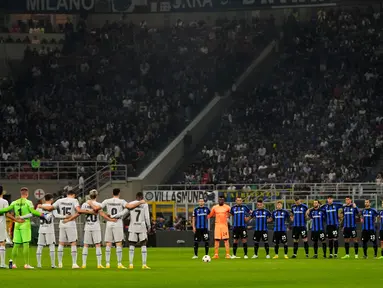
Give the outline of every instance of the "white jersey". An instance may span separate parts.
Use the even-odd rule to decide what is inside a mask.
[[[0,198],[0,209],[7,208],[9,205],[8,201],[2,198]],[[6,227],[6,214],[2,214],[4,215],[0,215],[0,227]]]
[[[73,215],[77,212],[76,208],[80,206],[78,200],[74,198],[70,198],[66,197],[68,198],[63,198],[56,201],[53,205],[53,206],[57,211],[57,213],[63,216],[68,215]],[[68,227],[76,227],[76,222],[74,221],[66,222],[68,223],[63,223],[63,219],[62,221],[61,219],[59,228]]]
[[[85,224],[84,231],[101,231],[100,220],[100,216],[98,215],[86,214],[85,217]],[[92,208],[89,204],[85,203],[83,203],[81,209],[86,210],[92,210]],[[94,200],[93,204],[96,206],[97,206],[101,207],[101,203],[95,202]]]
[[[54,233],[54,226],[53,217],[52,213],[42,209],[43,208],[39,208],[36,210],[42,213],[49,214],[50,216],[50,220],[48,221],[45,219],[41,219],[40,217],[40,224],[38,233],[43,233],[47,234],[50,233]],[[46,206],[50,206],[51,205],[45,204],[43,204],[42,207]]]
[[[130,217],[129,232],[140,233],[146,233],[148,228],[151,224],[150,221],[150,217],[148,204],[144,203],[130,211]],[[137,199],[136,201],[133,201],[129,203],[131,204],[138,203]]]
[[[127,203],[125,200],[117,198],[111,198],[103,201],[101,204],[102,209],[106,209],[107,214],[112,216],[117,214],[123,211],[124,210]],[[123,227],[123,223],[122,219],[117,219],[117,222],[112,222],[108,221],[106,226],[113,227]]]

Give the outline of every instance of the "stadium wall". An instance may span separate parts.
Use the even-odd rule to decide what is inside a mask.
[[[172,174],[177,167],[184,161],[185,150],[184,139],[186,135],[190,135],[192,139],[192,144],[189,150],[190,152],[205,135],[213,123],[213,121],[219,117],[224,107],[231,103],[232,99],[229,90],[224,96],[225,97],[216,96],[208,105],[177,137],[138,177],[132,177],[128,179],[128,186],[132,195],[142,190],[145,185],[152,185],[165,182]],[[238,89],[246,79],[256,68],[262,62],[275,52],[278,45],[278,41],[272,41],[253,62],[243,74],[239,78],[236,83]]]
[[[7,195],[11,195],[11,199],[14,200],[20,197],[20,188],[24,186],[28,188],[30,192],[29,199],[35,203],[36,199],[34,196],[34,191],[41,189],[46,193],[50,193],[52,194],[62,190],[64,186],[68,184],[68,180],[45,180],[35,181],[27,180],[23,181],[23,180],[18,181],[12,180],[1,180],[1,184],[6,192]]]

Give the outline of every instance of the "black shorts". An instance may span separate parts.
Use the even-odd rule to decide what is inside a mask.
[[[247,227],[234,227],[233,230],[233,239],[246,239],[248,236],[247,231]]]
[[[383,242],[383,230],[380,230],[379,235],[379,240]]]
[[[302,239],[307,238],[307,231],[306,227],[302,226],[303,227],[293,227],[292,231],[292,235],[293,239],[297,240],[301,237]]]
[[[355,238],[357,237],[357,233],[356,228],[345,227],[343,230],[343,237],[346,239]]]
[[[202,242],[200,241],[208,242],[209,240],[209,233],[208,229],[204,228],[206,229],[196,229],[196,231],[194,235],[194,241],[197,242]]]
[[[273,238],[273,242],[276,244],[282,243],[283,244],[287,243],[287,235],[285,231],[274,231]]]
[[[338,227],[335,225],[327,225],[326,230],[326,237],[329,239],[337,239],[339,235],[338,231]]]
[[[253,238],[254,242],[260,242],[262,240],[264,242],[268,242],[268,231],[254,231],[254,234]]]
[[[311,234],[311,240],[314,242],[322,241],[320,242],[322,242],[326,240],[326,236],[324,231],[312,231]]]
[[[369,241],[374,242],[377,240],[376,236],[376,232],[373,230],[362,230],[362,238],[361,240],[366,243],[367,242]]]

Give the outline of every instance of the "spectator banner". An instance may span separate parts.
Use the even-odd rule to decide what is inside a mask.
[[[175,202],[181,204],[194,203],[192,204],[198,203],[198,200],[202,198],[206,201],[204,202],[217,203],[218,201],[218,195],[217,191],[195,190],[157,190],[153,191],[147,190],[148,191],[143,191],[144,195],[144,199],[147,201],[160,202]]]
[[[150,5],[150,11],[153,13],[176,12],[203,12],[216,11],[239,10],[270,8],[272,9],[279,8],[287,8],[286,6],[293,8],[296,7],[323,6],[334,6],[340,0],[167,0],[160,0],[156,1],[152,1]]]

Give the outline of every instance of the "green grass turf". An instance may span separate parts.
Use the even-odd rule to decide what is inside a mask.
[[[111,269],[105,270],[99,270],[95,268],[96,258],[94,249],[89,249],[88,258],[88,265],[86,269],[71,270],[71,258],[69,249],[64,250],[64,268],[52,270],[50,266],[49,251],[44,247],[43,256],[43,269],[27,270],[22,269],[22,254],[19,252],[19,270],[0,270],[0,282],[2,287],[21,287],[28,288],[52,286],[56,288],[97,287],[131,287],[138,288],[142,287],[165,288],[180,287],[184,288],[193,287],[261,287],[303,287],[308,284],[310,288],[345,287],[379,287],[383,280],[383,260],[376,260],[372,258],[372,248],[369,248],[370,259],[350,259],[346,260],[336,259],[305,259],[301,247],[297,259],[265,259],[264,249],[260,248],[260,259],[223,259],[213,260],[209,263],[203,263],[201,259],[204,249],[200,248],[200,259],[192,260],[192,248],[148,248],[148,264],[153,270],[141,270],[141,256],[140,249],[136,249],[134,270],[116,270],[115,249],[112,250]],[[129,249],[123,248],[123,263],[128,266]],[[35,248],[31,248],[31,265],[36,266],[35,253]],[[81,248],[78,248],[78,264],[81,265]],[[344,256],[344,250],[340,248],[339,256]],[[10,255],[11,250],[7,248],[7,260]],[[237,256],[243,256],[241,247]],[[252,257],[252,248],[248,254]],[[220,250],[221,255],[224,256],[224,251]],[[351,255],[353,258],[353,249],[351,248]],[[279,255],[283,256],[283,248]]]

